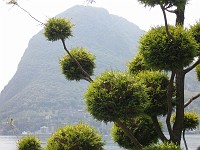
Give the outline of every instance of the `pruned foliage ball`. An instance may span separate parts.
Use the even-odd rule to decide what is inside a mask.
[[[26,136],[21,138],[20,139],[17,143],[17,150],[42,150],[41,144],[39,139],[34,136],[28,135],[30,136]]]
[[[199,114],[198,114],[195,112],[186,111],[185,113],[184,111],[184,129],[189,130],[193,130],[197,128],[199,124]],[[174,124],[176,117],[175,113],[172,117],[172,119],[171,119]]]
[[[196,66],[196,73],[198,81],[200,81],[200,64]]]
[[[152,121],[149,117],[145,116],[137,116],[139,117],[135,117],[129,120],[124,122],[129,129],[132,130],[133,133],[137,140],[144,146],[146,146],[152,143],[156,143],[158,140],[158,135],[156,131]],[[118,143],[118,145],[124,148],[129,149],[136,149],[133,142],[130,139],[124,132],[122,129],[115,124],[114,124],[112,128],[112,138],[114,142]]]
[[[50,19],[49,19],[45,25],[44,30],[44,34],[47,39],[47,40],[52,41],[63,40],[70,37],[71,35],[72,37],[72,31],[71,29],[74,25],[70,22],[71,21],[64,18],[52,18]]]
[[[70,80],[74,80],[78,81],[82,79],[84,79],[85,75],[82,71],[78,66],[74,59],[68,54],[65,54],[61,60],[60,58],[60,64],[62,71],[63,74],[65,75],[66,79]],[[77,47],[70,50],[70,54],[79,62],[82,67],[90,76],[93,75],[94,70],[95,66],[94,59],[95,61],[95,56],[93,56],[90,52],[85,49],[81,47]]]
[[[191,26],[189,30],[192,34],[199,46],[198,54],[196,55],[200,56],[200,21],[198,22],[192,26]]]
[[[144,63],[144,59],[142,55],[139,53],[134,57],[133,58],[130,62],[129,61],[128,68],[129,72],[132,74],[136,74],[140,72],[141,71],[147,70],[151,70],[150,67],[149,67]]]
[[[146,63],[151,67],[160,70],[172,70],[176,68],[182,68],[187,66],[193,61],[195,56],[196,56],[198,48],[198,46],[195,40],[191,34],[181,26],[176,27],[172,26],[169,26],[169,32],[173,35],[173,39],[168,36],[166,32],[166,28],[163,26],[159,27],[153,28],[143,36],[140,40],[140,44],[139,49],[141,54],[143,55],[145,63]]]
[[[166,114],[168,110],[167,97],[167,89],[169,82],[169,81],[168,77],[166,73],[162,73],[158,71],[143,71],[139,73],[138,73],[134,80],[137,82],[139,82],[147,87],[147,93],[149,97],[150,98],[146,99],[145,111],[148,115],[153,116],[165,115]]]
[[[143,150],[182,150],[180,146],[178,146],[173,143],[160,143],[156,144],[152,144],[142,149]]]
[[[98,120],[100,120],[106,122],[110,122],[120,118],[126,118],[131,117],[143,111],[143,107],[141,104],[147,97],[145,90],[146,90],[144,86],[142,86],[134,81],[132,77],[128,74],[119,72],[107,71],[98,76],[89,86],[85,94],[87,109],[92,116]]]
[[[46,150],[103,150],[104,143],[100,134],[92,127],[88,125],[81,123],[80,123],[76,125],[68,125],[59,129],[48,139],[47,143]]]

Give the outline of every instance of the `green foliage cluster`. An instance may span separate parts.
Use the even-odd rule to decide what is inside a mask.
[[[158,140],[158,136],[152,121],[150,117],[146,116],[138,116],[124,122],[127,126],[132,131],[134,135],[137,139],[142,145],[146,146],[152,143],[156,143]],[[112,128],[112,135],[113,141],[118,143],[118,145],[127,149],[135,149],[135,145],[134,144],[130,139],[124,132],[122,129],[115,124],[114,124]]]
[[[49,19],[45,25],[44,30],[44,34],[47,39],[47,40],[52,41],[63,40],[70,37],[71,35],[72,37],[72,31],[71,29],[74,25],[70,22],[71,21],[63,18],[54,18],[56,17]]]
[[[141,71],[144,70],[151,70],[144,62],[144,58],[143,57],[139,52],[137,55],[133,57],[133,59],[129,62],[127,67],[128,67],[129,72],[132,74],[136,74]]]
[[[181,148],[173,143],[162,143],[160,144],[152,144],[142,149],[143,150],[183,150]]]
[[[34,136],[29,135],[29,136],[24,137],[20,138],[20,139],[17,143],[17,150],[42,150],[41,144],[39,139]]]
[[[66,79],[70,80],[74,80],[78,81],[83,78],[84,78],[85,75],[83,74],[82,70],[78,67],[76,62],[72,59],[69,54],[65,54],[61,60],[60,58],[60,64],[62,71],[63,74],[65,75]],[[70,54],[77,60],[84,69],[90,76],[93,75],[94,70],[95,66],[94,59],[95,61],[95,56],[93,56],[90,52],[85,49],[81,47],[77,47],[70,50]]]
[[[182,4],[186,1],[184,0],[137,0],[141,3],[146,5],[144,6],[148,6],[153,7],[157,5],[164,4],[166,7],[166,5],[173,6],[177,6]]]
[[[141,84],[136,83],[130,75],[126,73],[110,71],[106,71],[97,77],[89,86],[85,94],[85,97],[87,106],[87,110],[98,120],[105,121],[103,122],[115,121],[116,119],[123,118],[123,119],[132,117],[137,114],[143,110],[142,105],[141,105],[147,97],[145,87],[140,85]]]
[[[92,127],[88,125],[81,123],[80,123],[76,125],[68,125],[59,129],[48,139],[46,147],[46,150],[103,150],[104,143],[100,134]]]
[[[197,53],[198,46],[195,40],[191,34],[181,26],[173,27],[175,26],[169,26],[169,32],[173,35],[174,39],[171,38],[167,35],[165,26],[159,26],[161,27],[157,27],[153,28],[143,36],[140,40],[140,44],[139,48],[140,52],[144,57],[145,63],[147,63],[150,67],[161,70],[172,70],[176,68],[182,68],[188,66],[193,60]]]
[[[198,81],[200,81],[200,64],[196,66],[196,72]]]
[[[198,56],[200,56],[200,21],[195,24],[196,25],[191,26],[189,30],[192,34],[199,46]]]
[[[168,110],[167,103],[167,89],[169,82],[169,80],[167,75],[168,74],[157,71],[141,71],[140,74],[139,72],[135,78],[135,81],[140,83],[146,86],[147,88],[147,93],[149,97],[150,98],[146,99],[145,111],[147,115],[154,116],[164,115],[166,114]]]
[[[184,129],[189,130],[193,130],[197,128],[199,124],[199,116],[198,114],[194,112],[193,112],[188,111],[184,112]],[[171,119],[171,120],[174,124],[176,116],[175,114],[174,114]]]

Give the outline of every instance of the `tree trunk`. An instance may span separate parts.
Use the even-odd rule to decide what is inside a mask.
[[[179,69],[176,73],[176,117],[175,122],[173,128],[174,137],[171,137],[171,140],[175,143],[179,145],[180,145],[182,132],[183,130],[184,114],[184,81],[185,75],[182,69]]]
[[[184,0],[186,1],[182,4],[178,5],[176,11],[175,10],[176,18],[176,25],[180,25],[183,26],[184,25],[184,21],[185,17],[184,15],[186,3],[187,0]]]

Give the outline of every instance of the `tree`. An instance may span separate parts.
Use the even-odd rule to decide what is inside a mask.
[[[152,7],[159,5],[163,14],[165,26],[160,26],[153,28],[142,37],[139,42],[139,53],[137,56],[138,63],[134,59],[133,63],[129,65],[129,72],[122,73],[110,71],[101,74],[94,80],[90,77],[93,73],[94,65],[84,68],[81,57],[85,55],[74,56],[72,51],[68,50],[65,41],[67,39],[72,35],[71,30],[72,25],[69,20],[58,18],[53,18],[49,20],[44,24],[45,30],[45,35],[49,41],[61,40],[64,49],[67,53],[67,59],[63,58],[61,62],[61,68],[64,68],[63,74],[69,79],[73,79],[78,80],[83,79],[91,83],[90,84],[85,95],[86,102],[88,111],[98,120],[106,122],[113,122],[122,129],[124,133],[128,136],[133,143],[136,149],[141,149],[144,147],[131,130],[126,123],[127,122],[134,119],[142,114],[151,117],[159,138],[164,142],[171,142],[177,145],[180,145],[182,132],[184,131],[184,109],[191,103],[199,97],[200,93],[198,93],[185,102],[184,91],[185,75],[193,69],[196,68],[197,77],[199,78],[200,50],[200,22],[192,26],[188,29],[184,29],[184,16],[185,10],[188,0],[137,0],[146,6]],[[158,121],[158,116],[163,115],[166,117],[166,124],[170,137],[169,139],[163,134],[162,129]],[[176,26],[172,26],[168,25],[166,12],[174,13],[176,16]],[[94,59],[89,53],[86,53],[88,59],[87,64],[94,64]],[[171,116],[173,111],[175,111],[176,117],[172,126],[171,123]],[[76,79],[74,76],[75,67],[79,71]],[[69,60],[74,63],[70,66],[68,66]],[[15,1],[11,4],[19,5]],[[170,76],[168,80],[166,73]],[[159,111],[154,111],[159,107]],[[72,73],[69,77],[68,72]],[[88,2],[94,2],[94,1],[88,0]]]
[[[92,127],[88,125],[81,123],[80,123],[76,125],[66,125],[66,126],[59,129],[48,139],[46,147],[46,150],[103,150],[104,143],[100,134]]]
[[[40,140],[34,136],[29,135],[29,136],[24,137],[20,138],[17,144],[17,150],[42,150],[42,148]]]

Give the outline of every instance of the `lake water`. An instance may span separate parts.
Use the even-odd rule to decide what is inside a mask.
[[[18,140],[16,136],[0,136],[0,150],[16,150],[16,143]],[[198,134],[190,134],[186,135],[186,138],[188,145],[189,150],[196,150],[197,148],[200,144],[200,135]],[[109,143],[106,144],[105,149],[106,150],[124,150],[120,148],[118,148],[120,147],[115,144],[113,144],[110,140]],[[43,139],[41,139],[42,145],[45,145],[45,140]]]

